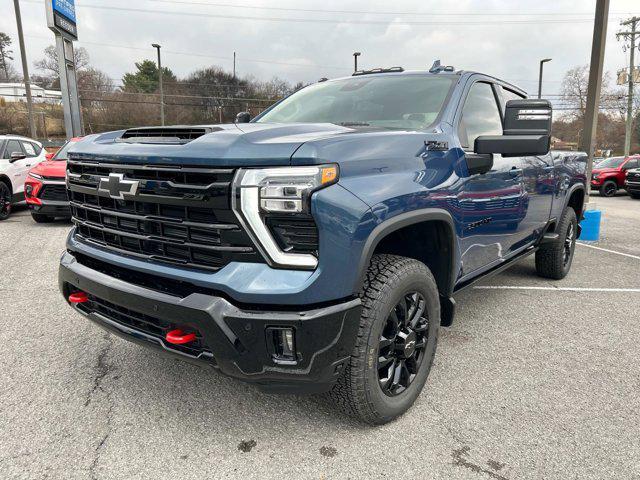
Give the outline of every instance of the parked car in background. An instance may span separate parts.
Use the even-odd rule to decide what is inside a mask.
[[[627,170],[626,175],[625,184],[625,188],[627,192],[632,198],[636,199],[640,199],[640,168],[633,169]]]
[[[68,141],[52,158],[38,164],[29,171],[24,188],[26,202],[31,210],[32,217],[38,223],[47,223],[52,221],[57,217],[70,218],[71,214],[65,184],[65,178],[67,162],[67,153],[72,144],[79,141],[79,136]]]
[[[592,190],[598,190],[601,196],[610,197],[614,196],[618,190],[625,187],[625,179],[627,170],[640,167],[640,155],[626,157],[612,157],[602,161],[595,166],[592,172],[591,185]]]
[[[29,168],[45,160],[46,152],[40,142],[26,137],[11,135],[0,135],[0,221],[8,218],[14,204],[24,201],[24,185]]]

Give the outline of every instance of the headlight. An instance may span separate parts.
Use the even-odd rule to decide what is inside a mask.
[[[277,266],[291,266],[310,269],[317,267],[317,258],[312,254],[290,253],[281,250],[265,223],[265,214],[293,214],[310,213],[310,202],[312,192],[338,182],[338,167],[334,165],[323,165],[321,166],[286,167],[259,169],[239,169],[234,180],[233,205],[235,213],[256,244],[271,263]]]
[[[42,176],[38,175],[39,174],[31,173],[30,171],[29,176],[32,176],[30,177],[34,178],[38,180],[42,180]]]

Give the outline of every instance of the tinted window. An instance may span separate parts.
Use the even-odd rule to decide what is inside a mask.
[[[404,129],[423,129],[434,123],[441,110],[453,83],[459,77],[451,75],[403,75],[365,76],[351,78],[314,84],[295,93],[277,105],[256,121],[260,123],[290,123],[294,122],[343,124],[349,126],[369,126]]]
[[[502,135],[503,131],[501,117],[491,85],[486,83],[478,82],[472,86],[466,99],[462,112],[462,117],[460,122],[459,131],[460,140],[463,147],[473,147],[476,138],[481,135]]]
[[[635,160],[629,160],[623,167],[623,169],[633,169],[638,168],[638,160],[634,159]]]
[[[54,160],[67,160],[68,158],[67,154],[70,148],[75,142],[68,141],[65,145],[64,144],[56,154],[54,158]]]
[[[616,168],[620,167],[623,163],[625,159],[625,157],[613,157],[606,159],[601,162],[598,164],[598,168],[602,169],[603,168]]]
[[[36,149],[35,149],[33,144],[29,142],[21,142],[25,153],[26,153],[27,157],[35,157],[37,156]]]
[[[3,158],[7,159],[11,159],[11,154],[16,152],[20,153],[24,153],[22,148],[20,142],[16,140],[8,140],[6,145],[5,152]]]

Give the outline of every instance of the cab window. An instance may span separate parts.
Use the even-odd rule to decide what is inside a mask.
[[[482,82],[477,82],[471,88],[465,101],[462,111],[462,115],[458,131],[461,144],[465,148],[472,148],[477,137],[483,135],[502,135],[503,131],[501,117],[497,102],[491,84]]]
[[[24,153],[22,148],[20,142],[16,140],[8,140],[6,144],[6,145],[3,157],[5,159],[10,159],[12,153]]]

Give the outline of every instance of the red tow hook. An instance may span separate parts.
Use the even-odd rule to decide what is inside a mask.
[[[196,335],[193,333],[185,333],[179,329],[174,330],[170,331],[166,334],[166,341],[172,344],[180,345],[185,344],[192,342],[196,340]]]
[[[74,304],[78,304],[87,302],[89,299],[87,293],[83,292],[76,292],[71,294],[68,298],[69,302]]]

